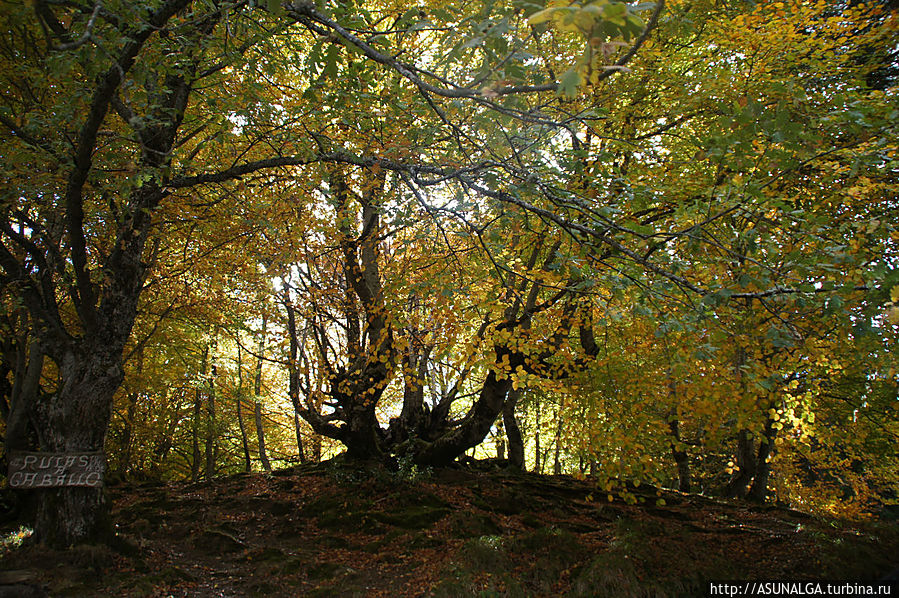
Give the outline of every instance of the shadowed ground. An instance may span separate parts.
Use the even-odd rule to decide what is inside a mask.
[[[559,596],[667,597],[705,595],[708,580],[817,579],[879,579],[897,567],[892,555],[899,554],[899,531],[894,524],[834,524],[790,509],[727,502],[648,487],[630,488],[630,505],[616,493],[612,502],[591,484],[568,477],[456,469],[411,476],[329,463],[271,474],[245,474],[198,484],[122,486],[110,490],[122,543],[118,548],[82,547],[65,554],[31,546],[7,551],[0,563],[10,581],[41,586],[53,596]]]

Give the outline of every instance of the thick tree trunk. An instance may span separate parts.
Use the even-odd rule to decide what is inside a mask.
[[[726,496],[730,498],[745,498],[749,490],[756,471],[755,439],[751,431],[744,429],[739,432],[737,451],[737,461],[736,465],[738,470],[728,484],[725,490]]]
[[[127,37],[110,40],[107,53],[114,53],[111,63],[90,79],[95,83],[84,90],[87,110],[71,119],[78,132],[69,136],[73,146],[65,165],[65,191],[57,195],[53,211],[38,217],[65,237],[54,248],[53,234],[39,233],[43,243],[50,240],[49,268],[41,267],[41,294],[37,293],[26,283],[23,297],[34,321],[34,334],[55,366],[55,380],[47,382],[49,388],[22,397],[22,412],[11,413],[7,428],[14,440],[7,446],[19,448],[17,436],[23,431],[22,421],[34,423],[40,451],[57,453],[102,452],[110,418],[114,394],[122,382],[122,353],[133,327],[147,266],[143,253],[152,223],[153,211],[168,191],[162,189],[157,175],[127,181],[132,192],[117,198],[92,186],[90,205],[85,191],[94,174],[93,159],[104,152],[98,150],[99,131],[109,126],[106,116],[118,95],[117,90],[142,56],[144,44],[157,32],[163,30],[170,19],[190,4],[189,0],[165,0],[142,14],[143,26],[127,28]],[[191,82],[199,59],[190,60],[222,15],[218,10],[196,19],[177,57],[178,73],[160,63],[158,76],[149,75],[147,112],[127,119],[131,129],[125,136],[137,138],[141,173],[159,173],[171,162],[171,153],[191,92]],[[112,532],[102,488],[63,487],[35,490],[36,514],[34,534],[38,541],[57,547],[106,540]],[[4,273],[24,281],[22,266],[14,257],[3,262]],[[114,236],[94,245],[97,221],[114,228]],[[108,203],[113,207],[111,212],[95,213],[94,205]],[[150,61],[159,59],[158,52],[146,55]]]
[[[303,440],[301,430],[301,419],[298,412],[294,411],[294,422],[297,446],[299,460],[303,464],[307,463],[307,458],[305,453]]]
[[[764,502],[767,497],[767,486],[770,474],[770,458],[774,449],[774,442],[778,431],[772,427],[775,420],[767,419],[763,437],[760,441],[756,457],[755,476],[747,495],[748,499],[758,502]]]
[[[73,346],[58,359],[60,384],[56,392],[36,407],[36,418],[41,450],[54,453],[101,452],[110,418],[113,397],[122,380],[121,355],[121,344],[114,343],[95,344],[81,343]],[[102,487],[61,487],[35,490],[36,504],[35,537],[39,542],[56,547],[65,547],[78,543],[102,542],[108,540],[113,532]]]
[[[681,492],[690,492],[691,488],[691,477],[689,455],[683,447],[679,431],[679,422],[674,413],[669,416],[669,428],[673,437],[672,445],[672,455],[677,466],[678,488]]]
[[[54,547],[65,548],[78,544],[95,544],[107,542],[115,534],[103,488],[85,487],[63,487],[37,490],[38,498],[35,525],[35,538],[38,542]]]
[[[514,389],[509,392],[503,410],[503,420],[509,447],[508,453],[510,466],[518,470],[524,470],[524,443],[518,423],[515,416],[515,409],[520,397],[520,390]]]
[[[462,424],[457,428],[443,435],[436,440],[419,446],[415,456],[416,462],[423,465],[446,466],[467,450],[481,443],[488,433],[501,412],[512,383],[508,376],[502,380],[497,379],[495,372],[491,370],[485,380],[478,398]],[[513,363],[513,368],[521,364]],[[502,356],[497,354],[498,362]]]
[[[320,434],[315,434],[313,438],[312,449],[312,462],[317,463],[321,461],[322,455],[322,438]]]
[[[376,396],[367,396],[360,398],[345,400],[344,404],[350,404],[348,423],[346,427],[346,433],[343,442],[347,448],[347,457],[356,460],[380,460],[384,456],[381,446],[379,433],[380,427],[376,416],[375,409],[380,393],[376,392]]]
[[[686,451],[680,451],[674,450],[673,455],[677,465],[678,483],[678,490],[682,492],[690,492],[692,487],[690,465],[689,457]]]

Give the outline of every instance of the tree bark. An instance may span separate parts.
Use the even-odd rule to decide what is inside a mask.
[[[237,344],[237,364],[238,386],[236,395],[236,412],[241,438],[241,442],[244,458],[244,471],[249,473],[252,469],[252,464],[246,427],[243,417],[243,411],[242,407],[243,393],[242,358],[242,349],[239,341]]]
[[[205,448],[205,478],[211,480],[215,475],[218,456],[216,398],[216,388],[217,366],[215,362],[217,349],[217,341],[214,337],[206,351],[206,358],[208,358],[208,366],[204,366],[204,371],[208,367],[206,404],[207,410]]]
[[[743,428],[739,433],[738,438],[737,454],[736,455],[737,461],[736,465],[738,470],[727,485],[725,492],[726,496],[730,498],[745,498],[749,490],[756,471],[755,441],[752,432]]]
[[[262,380],[263,360],[265,345],[265,339],[267,331],[267,314],[263,314],[262,327],[258,340],[257,349],[257,358],[254,385],[254,414],[259,452],[260,460],[263,468],[266,472],[270,472],[272,468],[266,449],[264,428],[263,425],[261,396],[262,386]]]
[[[281,302],[284,307],[288,317],[287,328],[289,344],[288,384],[288,393],[293,407],[299,457],[302,463],[306,463],[308,459],[315,463],[319,462],[321,458],[321,435],[313,431],[311,454],[307,457],[302,436],[300,422],[303,417],[304,407],[300,400],[301,388],[301,375],[299,365],[299,359],[302,353],[305,359],[305,349],[306,335],[305,331],[301,340],[298,333],[296,315],[289,291],[286,285]],[[321,393],[313,393],[310,377],[307,372],[306,377],[305,389],[307,396],[312,395],[317,396]],[[319,405],[315,404],[309,406],[313,413],[309,416],[313,419],[321,417]]]
[[[257,438],[259,449],[260,460],[263,468],[267,473],[273,470],[267,453],[263,423],[262,410],[262,406],[261,401],[257,400],[254,404],[254,416],[257,434]]]
[[[560,475],[562,471],[560,456],[561,456],[561,437],[564,421],[561,404],[557,412],[557,425],[554,440],[554,454],[553,473],[556,475]]]
[[[208,403],[206,410],[206,419],[202,418],[204,402],[208,402],[209,398],[204,392],[204,388],[208,389],[209,345],[204,346],[200,364],[199,376],[202,382],[198,382],[195,392],[195,399],[193,412],[194,416],[192,430],[192,463],[191,472],[192,480],[196,481],[200,478],[201,472],[208,471],[208,455],[211,447],[209,410]],[[204,451],[200,450],[200,440],[201,430],[204,437]],[[203,454],[207,455],[206,469],[204,470],[203,459]]]
[[[109,422],[113,397],[122,380],[121,345],[82,343],[76,343],[58,359],[61,384],[57,391],[36,407],[38,433],[42,451],[58,453],[102,450]],[[103,487],[62,487],[36,490],[37,506],[35,524],[35,537],[39,542],[58,547],[64,547],[83,542],[90,543],[103,542],[113,534]],[[117,364],[117,368],[109,368],[110,363]]]
[[[37,371],[36,387],[15,397],[7,424],[7,449],[38,448],[45,453],[102,452],[117,388],[121,385],[123,350],[133,328],[148,266],[143,260],[155,208],[169,191],[162,185],[189,99],[203,41],[212,31],[224,12],[196,13],[181,34],[178,54],[163,58],[156,48],[145,52],[145,44],[177,14],[191,4],[190,0],[162,0],[144,10],[138,23],[124,21],[106,29],[110,36],[104,52],[94,53],[86,68],[98,70],[91,78],[71,80],[75,92],[84,96],[83,110],[72,119],[73,133],[64,135],[71,149],[59,163],[64,181],[50,207],[36,207],[34,231],[42,246],[4,226],[0,254],[3,280],[16,280],[15,298],[27,307],[31,320],[28,336],[39,344],[15,379],[28,380],[32,371]],[[112,532],[102,488],[65,487],[35,490],[36,515],[34,533],[37,540],[55,547],[106,540]],[[111,106],[124,107],[119,114],[125,124],[120,140],[135,139],[136,143],[119,151],[137,156],[139,175],[121,186],[131,190],[117,196],[94,176],[94,161],[110,153],[105,141],[100,149],[101,129],[122,129],[108,121]],[[119,100],[118,90],[134,66],[146,56],[144,71],[131,82],[153,81],[131,97],[145,93],[146,102],[135,101],[131,109]],[[41,382],[39,364],[45,356],[52,362],[55,375]],[[55,9],[46,7],[37,13],[44,26]],[[65,97],[68,81],[59,81],[57,98]],[[93,237],[111,231],[99,244],[92,243]],[[129,113],[135,105],[146,110],[140,114]],[[7,239],[17,245],[14,251],[7,250]],[[36,441],[28,439],[33,427]],[[8,225],[9,209],[3,211]]]
[[[301,418],[298,412],[294,411],[294,422],[297,446],[299,461],[303,464],[307,463],[307,458],[305,453],[303,440],[301,430]]]
[[[322,438],[320,434],[315,434],[313,438],[312,447],[312,454],[311,459],[313,463],[317,463],[321,461],[322,455]]]
[[[671,432],[673,440],[671,444],[672,455],[677,466],[678,486],[678,490],[682,492],[690,492],[691,488],[691,476],[689,456],[683,446],[679,431],[679,421],[676,417],[676,412],[669,416],[669,429]]]
[[[195,397],[193,407],[192,430],[191,429],[192,447],[191,474],[191,479],[194,483],[199,479],[201,468],[201,453],[199,445],[200,425],[202,410],[202,392],[199,386],[195,389]]]
[[[511,389],[508,395],[503,410],[503,421],[509,448],[508,453],[510,466],[520,471],[524,471],[524,443],[518,423],[515,416],[515,411],[520,395],[520,391],[516,389]]]
[[[461,425],[432,442],[422,444],[416,452],[415,459],[419,464],[434,466],[446,466],[465,451],[481,443],[487,435],[501,412],[512,383],[508,376],[500,381],[492,369],[487,375],[477,399]],[[502,353],[498,351],[497,362],[501,361]],[[521,365],[513,362],[512,368]]]
[[[540,435],[541,402],[539,396],[535,400],[535,424],[534,429],[535,451],[535,457],[534,472],[542,475],[543,460],[542,462]]]
[[[774,444],[777,434],[777,430],[773,428],[774,420],[769,417],[766,420],[766,424],[763,437],[760,440],[756,456],[755,475],[751,485],[747,494],[748,499],[758,502],[764,502],[767,497],[767,486],[771,471],[770,460],[774,450]]]

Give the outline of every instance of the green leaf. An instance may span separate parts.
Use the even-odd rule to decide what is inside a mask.
[[[268,12],[275,16],[281,16],[284,12],[284,10],[280,0],[266,0],[266,7]]]
[[[561,10],[565,10],[565,7],[551,7],[535,12],[527,19],[531,25],[536,25],[550,21],[553,17],[553,15]]]
[[[724,303],[735,293],[730,289],[720,289],[716,291],[708,294],[703,297],[702,302],[703,304],[714,307]]]
[[[576,67],[572,67],[564,73],[560,81],[560,92],[567,97],[572,98],[576,96],[578,88],[582,82],[582,76]]]

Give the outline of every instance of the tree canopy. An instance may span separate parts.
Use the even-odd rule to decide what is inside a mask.
[[[107,476],[196,477],[336,454],[418,468],[447,465],[492,437],[513,467],[593,474],[604,488],[617,476],[854,513],[897,498],[899,407],[894,349],[899,322],[896,51],[898,22],[889,2],[532,2],[528,0],[417,3],[187,0],[125,1],[36,0],[3,5],[0,51],[0,150],[5,164],[0,202],[0,399],[7,457],[17,452],[70,453],[106,451]],[[65,545],[109,534],[103,488],[54,485],[37,491],[36,533],[43,542]]]

